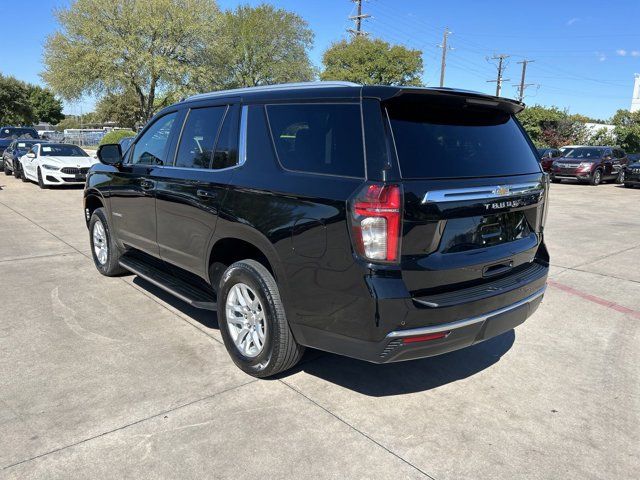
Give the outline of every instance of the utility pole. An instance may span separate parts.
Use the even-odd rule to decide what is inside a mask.
[[[444,87],[444,83],[446,64],[446,59],[447,51],[452,47],[448,47],[447,43],[448,37],[453,32],[449,32],[448,27],[445,27],[442,44],[438,45],[439,48],[442,48],[441,69],[440,76],[440,87]]]
[[[357,4],[357,15],[351,16],[350,15],[349,19],[355,22],[355,29],[351,28],[347,30],[350,33],[355,37],[360,36],[365,36],[369,33],[362,30],[362,20],[371,17],[371,15],[362,13],[362,0],[351,0]]]
[[[497,72],[497,76],[496,80],[487,80],[489,83],[496,82],[496,96],[499,97],[501,92],[502,84],[504,81],[508,81],[511,79],[504,79],[503,76],[504,68],[505,70],[507,63],[504,61],[510,56],[505,54],[498,54],[486,59],[489,60],[498,60]]]
[[[525,60],[516,63],[523,65],[522,66],[521,80],[518,89],[518,99],[521,103],[523,100],[525,95],[525,91],[528,86],[535,85],[531,83],[525,83],[525,80],[527,64],[536,61],[534,60]]]

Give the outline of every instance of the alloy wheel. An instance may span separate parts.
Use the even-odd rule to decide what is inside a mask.
[[[226,320],[230,335],[236,347],[242,355],[251,358],[258,356],[263,351],[266,335],[267,325],[264,308],[256,293],[247,285],[243,283],[237,283],[229,291],[226,301]]]
[[[105,265],[107,261],[108,257],[108,248],[105,229],[104,226],[100,220],[97,220],[94,224],[92,233],[93,239],[93,246],[96,258],[101,265]]]

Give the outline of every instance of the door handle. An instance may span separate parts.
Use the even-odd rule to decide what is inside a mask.
[[[140,183],[141,188],[145,190],[149,190],[154,188],[155,182],[148,180],[142,180]]]
[[[199,189],[198,189],[196,193],[198,197],[206,199],[212,199],[217,197],[217,192],[210,191]]]

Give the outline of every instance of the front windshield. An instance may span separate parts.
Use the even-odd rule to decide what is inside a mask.
[[[89,156],[86,152],[79,147],[74,145],[58,144],[51,144],[47,145],[42,145],[41,150],[41,156],[60,156],[81,157],[85,157]]]
[[[26,138],[37,138],[37,136],[34,131],[35,130],[23,128],[16,128],[12,127],[10,128],[4,128],[0,129],[0,138],[9,138],[13,139]]]
[[[565,158],[586,159],[595,159],[599,158],[603,155],[604,149],[598,148],[577,148],[572,150],[565,154]]]

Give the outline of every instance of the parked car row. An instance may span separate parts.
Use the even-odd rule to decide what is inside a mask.
[[[25,182],[31,181],[36,182],[42,189],[58,185],[81,184],[85,182],[87,173],[92,165],[98,162],[95,158],[90,156],[81,148],[75,145],[59,143],[51,143],[33,139],[20,139],[12,141],[2,154],[2,167],[6,175],[12,175]]]
[[[595,187],[605,181],[614,181],[628,188],[640,185],[640,159],[637,155],[629,156],[620,148],[612,146],[581,146],[571,145],[560,149],[550,148],[544,148],[538,149],[540,163],[543,170],[550,174],[551,182],[558,183],[566,179],[587,182]]]

